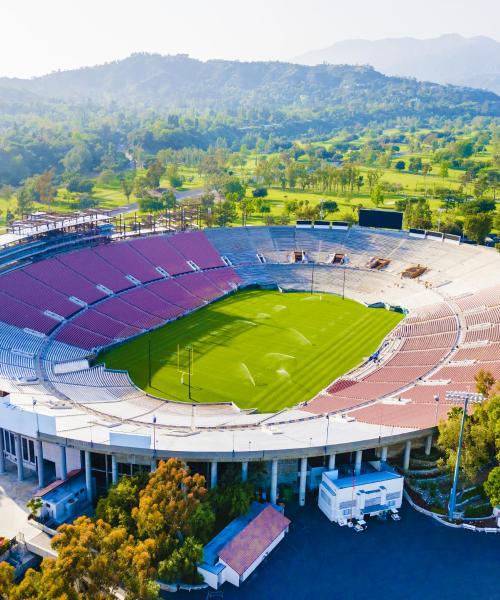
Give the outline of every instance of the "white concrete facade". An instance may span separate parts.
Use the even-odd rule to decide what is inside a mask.
[[[318,506],[331,522],[342,523],[350,519],[360,519],[367,515],[373,516],[391,509],[397,509],[401,507],[403,495],[404,478],[391,471],[379,471],[373,470],[368,473],[339,478],[338,471],[330,471],[323,473],[322,482],[319,489]]]

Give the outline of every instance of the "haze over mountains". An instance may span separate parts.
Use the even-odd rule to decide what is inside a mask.
[[[490,38],[482,36],[467,38],[457,34],[448,34],[432,39],[400,38],[391,38],[372,41],[360,39],[340,41],[329,47],[309,52],[293,59],[300,64],[315,65],[323,63],[336,64],[370,64],[376,69],[388,75],[415,77],[418,80],[488,89],[500,94],[500,42]]]
[[[0,79],[0,108],[7,112],[28,110],[36,102],[107,103],[112,102],[119,106],[149,107],[166,111],[189,109],[237,112],[274,111],[279,110],[308,111],[339,116],[369,118],[378,112],[382,118],[401,116],[440,114],[451,117],[463,114],[499,114],[500,98],[489,91],[473,90],[421,82],[412,79],[386,76],[367,66],[329,65],[308,66],[279,62],[248,62],[213,60],[203,62],[184,55],[164,56],[157,54],[135,54],[125,59],[102,65],[52,73],[48,75],[31,79]]]

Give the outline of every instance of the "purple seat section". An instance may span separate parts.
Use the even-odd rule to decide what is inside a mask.
[[[122,300],[152,315],[156,315],[165,321],[179,316],[184,310],[180,307],[173,304],[162,297],[152,292],[147,288],[137,288],[126,292],[121,297]]]
[[[203,232],[199,231],[192,231],[175,235],[168,238],[168,240],[176,250],[178,250],[187,260],[191,260],[202,269],[225,266],[220,256]]]
[[[56,340],[75,346],[90,350],[95,347],[99,347],[108,345],[112,343],[112,338],[107,337],[76,325],[72,323],[68,323],[57,335]]]
[[[91,304],[105,297],[105,293],[96,288],[95,284],[86,279],[73,270],[66,266],[56,258],[41,261],[28,266],[24,269],[29,275],[69,296],[73,296],[89,304]]]
[[[233,290],[240,282],[241,284],[241,278],[237,274],[232,268],[223,268],[221,269],[209,270],[203,273],[210,281],[224,292],[228,292]]]
[[[29,328],[42,333],[47,334],[51,332],[59,323],[58,321],[45,315],[38,309],[25,303],[15,299],[8,295],[0,291],[0,320],[12,325],[22,328]]]
[[[142,283],[159,279],[163,276],[154,268],[155,267],[135,250],[133,242],[119,242],[98,247],[94,250],[98,255],[126,275],[130,275],[142,282]]]
[[[208,280],[202,272],[193,272],[193,273],[180,276],[176,278],[176,282],[186,289],[192,294],[204,300],[211,300],[221,296],[222,292],[220,288],[216,287],[212,282]]]
[[[149,314],[117,297],[113,297],[95,307],[97,311],[123,323],[131,325],[140,329],[148,329],[156,326],[162,323],[162,319],[154,315]]]
[[[113,339],[127,338],[140,332],[140,329],[114,319],[98,311],[92,307],[76,317],[71,323],[78,326],[97,332],[100,334]]]
[[[85,249],[60,256],[59,260],[64,264],[94,283],[103,285],[114,292],[118,292],[132,287],[133,283],[126,279],[125,275],[121,273],[114,267],[97,255],[93,249]]]
[[[166,271],[169,275],[175,275],[192,271],[185,258],[168,242],[168,238],[161,236],[154,236],[147,238],[140,238],[133,241],[134,248],[149,260],[155,267],[159,267]]]
[[[163,281],[156,282],[148,286],[148,290],[158,295],[162,298],[186,310],[190,310],[202,305],[203,301],[199,297],[195,296],[182,286],[177,283],[176,280],[161,280]]]
[[[17,270],[6,274],[0,278],[0,287],[2,291],[19,300],[43,311],[48,310],[64,317],[67,317],[81,310],[81,307],[69,300],[66,296],[37,280],[21,270]]]

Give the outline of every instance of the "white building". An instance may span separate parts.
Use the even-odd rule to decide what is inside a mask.
[[[324,472],[319,489],[318,506],[330,521],[343,524],[350,519],[361,519],[365,516],[372,516],[401,507],[403,494],[404,477],[390,470],[384,470],[380,471],[374,470],[356,475],[356,474],[338,478],[338,470]]]
[[[204,547],[204,562],[198,566],[198,571],[208,585],[215,589],[227,581],[238,587],[246,579],[279,543],[288,531],[290,522],[278,508],[271,504],[261,504],[254,502],[247,514],[235,519]]]

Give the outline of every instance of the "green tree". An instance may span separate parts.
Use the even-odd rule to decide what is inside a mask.
[[[0,598],[7,600],[11,599],[10,598],[10,593],[14,585],[14,575],[15,569],[11,565],[6,562],[0,562]]]
[[[379,182],[372,188],[371,193],[371,199],[372,201],[377,207],[384,203],[384,195],[382,187]]]
[[[203,557],[203,546],[192,537],[187,537],[182,545],[174,549],[172,553],[167,558],[160,562],[158,569],[158,573],[161,579],[167,582],[172,582],[183,581],[189,583],[199,583],[201,578],[197,571],[196,565],[202,561]]]
[[[121,189],[125,196],[128,204],[130,201],[130,197],[132,193],[134,188],[134,181],[125,177],[121,177],[120,180],[120,185]]]
[[[34,517],[37,517],[43,505],[43,503],[42,499],[37,497],[32,497],[26,504],[27,508],[30,510],[30,514]]]
[[[493,219],[491,215],[487,213],[481,213],[483,214],[470,215],[466,216],[464,223],[464,231],[468,237],[468,238],[481,244],[484,243],[485,239],[492,229]]]
[[[218,203],[214,207],[215,219],[216,224],[220,227],[224,227],[233,222],[237,219],[237,211],[235,202],[228,200],[223,201]]]
[[[442,179],[448,178],[449,174],[449,163],[448,161],[444,161],[440,163],[439,174]]]
[[[136,524],[132,516],[132,509],[138,506],[139,500],[139,492],[146,486],[148,478],[148,473],[140,472],[132,477],[123,477],[114,485],[109,488],[107,495],[99,499],[96,508],[96,517],[108,523],[114,527],[124,527],[130,533],[134,533]]]
[[[484,484],[484,489],[489,499],[492,506],[500,506],[500,465],[492,469],[489,474],[487,479]]]

